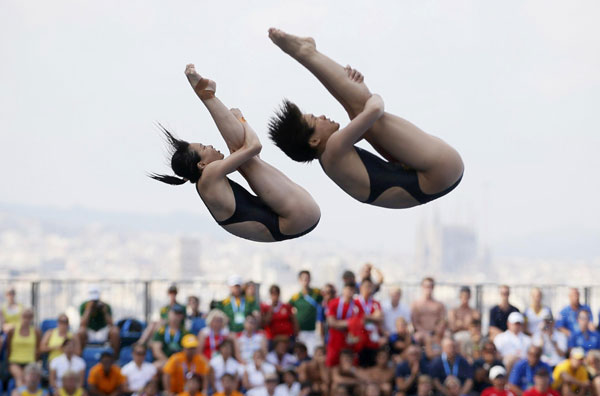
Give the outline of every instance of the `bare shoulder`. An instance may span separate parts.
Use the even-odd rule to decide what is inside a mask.
[[[344,131],[347,127],[344,127],[331,135],[328,139],[326,145],[325,151],[324,151],[323,155],[327,154],[336,156],[340,154],[340,152],[347,151],[351,148],[345,142],[344,135]]]
[[[347,158],[354,150],[354,145],[349,145],[344,143],[343,139],[340,139],[338,133],[342,132],[338,130],[338,132],[332,135],[328,140],[324,150],[320,158],[320,160],[325,166],[336,163]]]
[[[220,160],[209,163],[204,169],[200,178],[196,184],[198,191],[206,191],[207,188],[212,187],[215,182],[220,178],[223,178],[223,175],[219,171],[219,163],[222,161]]]

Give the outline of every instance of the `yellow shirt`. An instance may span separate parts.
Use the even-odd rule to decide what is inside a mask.
[[[25,364],[35,362],[36,334],[34,327],[30,325],[29,331],[29,335],[25,337],[19,334],[22,326],[20,322],[15,328],[12,336],[9,360],[10,363]]]
[[[17,325],[21,320],[21,315],[23,311],[23,306],[18,303],[14,307],[9,307],[6,301],[2,306],[1,310],[5,323],[8,324]]]
[[[66,336],[60,336],[57,328],[51,330],[51,335],[48,342],[48,345],[50,348],[59,347],[58,349],[52,350],[49,354],[48,358],[48,362],[51,362],[55,358],[63,354],[60,348],[64,342],[68,337],[68,339],[72,338],[72,332],[67,332]]]
[[[58,392],[58,396],[82,396],[83,392],[83,388],[79,388],[72,394],[71,395],[66,392],[63,388],[60,388]]]
[[[567,373],[579,381],[585,382],[589,380],[589,377],[586,369],[582,364],[578,367],[576,371],[573,371],[570,359],[567,359],[557,365],[554,370],[552,375],[553,379],[552,387],[555,389],[561,389],[563,382],[561,376],[563,373]],[[571,390],[575,392],[578,390],[578,386],[571,386]]]

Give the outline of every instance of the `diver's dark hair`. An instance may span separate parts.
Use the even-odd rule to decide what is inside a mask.
[[[171,156],[171,167],[176,175],[181,177],[151,173],[147,176],[164,183],[174,185],[180,185],[184,184],[188,181],[196,183],[201,176],[201,171],[196,165],[202,160],[199,154],[189,149],[189,143],[185,141],[178,139],[163,126],[158,124],[159,127],[164,134],[169,147],[169,152]]]
[[[301,162],[309,162],[317,157],[317,150],[309,145],[309,140],[314,132],[314,128],[310,127],[307,122],[303,119],[301,110],[293,103],[285,98],[282,105],[276,112],[275,116],[270,119],[268,125],[270,138],[281,150],[293,160]]]

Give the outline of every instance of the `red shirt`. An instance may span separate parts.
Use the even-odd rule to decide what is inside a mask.
[[[379,302],[373,299],[365,300],[360,295],[359,297],[355,299],[355,304],[356,304],[361,308],[361,312],[365,315],[370,315],[377,311],[381,311],[381,306]]]
[[[515,396],[515,395],[512,391],[504,389],[505,390],[500,390],[494,387],[488,387],[481,392],[480,396]]]
[[[553,389],[549,387],[544,393],[540,392],[534,387],[533,387],[523,393],[523,396],[560,396],[560,393]]]
[[[360,342],[357,346],[358,350],[365,348],[377,349],[379,346],[378,342],[370,338],[377,339],[381,336],[378,325],[371,323],[365,323],[362,317],[367,315],[371,315],[376,312],[381,310],[381,306],[379,302],[373,299],[365,300],[360,296],[355,299],[355,304],[361,308],[361,323],[360,334],[355,334],[360,338]]]
[[[271,321],[265,325],[265,333],[268,340],[272,339],[278,335],[284,335],[290,337],[294,335],[294,331],[292,306],[289,304],[280,302],[277,307],[272,307],[272,305],[263,303],[261,305],[261,312],[263,316],[272,309]]]
[[[342,303],[341,296],[330,301],[327,308],[326,315],[328,317],[332,317],[338,320],[346,320],[361,315],[362,311],[360,306],[355,300],[351,300],[349,303],[345,302]],[[329,336],[327,346],[327,365],[332,366],[336,365],[339,360],[339,352],[343,349],[348,348],[347,338],[348,330],[339,330],[329,326]]]

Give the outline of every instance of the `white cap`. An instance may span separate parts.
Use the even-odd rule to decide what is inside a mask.
[[[489,372],[489,377],[491,380],[495,379],[500,376],[506,376],[506,369],[503,367],[498,365],[492,367]]]
[[[546,309],[543,313],[542,315],[542,319],[545,320],[549,320],[547,321],[553,320],[553,318],[552,314],[550,310]]]
[[[585,351],[583,348],[579,347],[575,347],[571,349],[570,353],[570,357],[580,360],[584,358],[585,356]]]
[[[518,312],[512,312],[508,317],[508,323],[514,324],[515,323],[524,323],[524,318],[522,314]]]
[[[240,275],[230,275],[227,282],[230,287],[238,285],[242,285],[243,281]]]
[[[96,286],[90,286],[89,290],[88,291],[88,299],[91,301],[99,300],[100,298],[100,292],[98,287]]]

